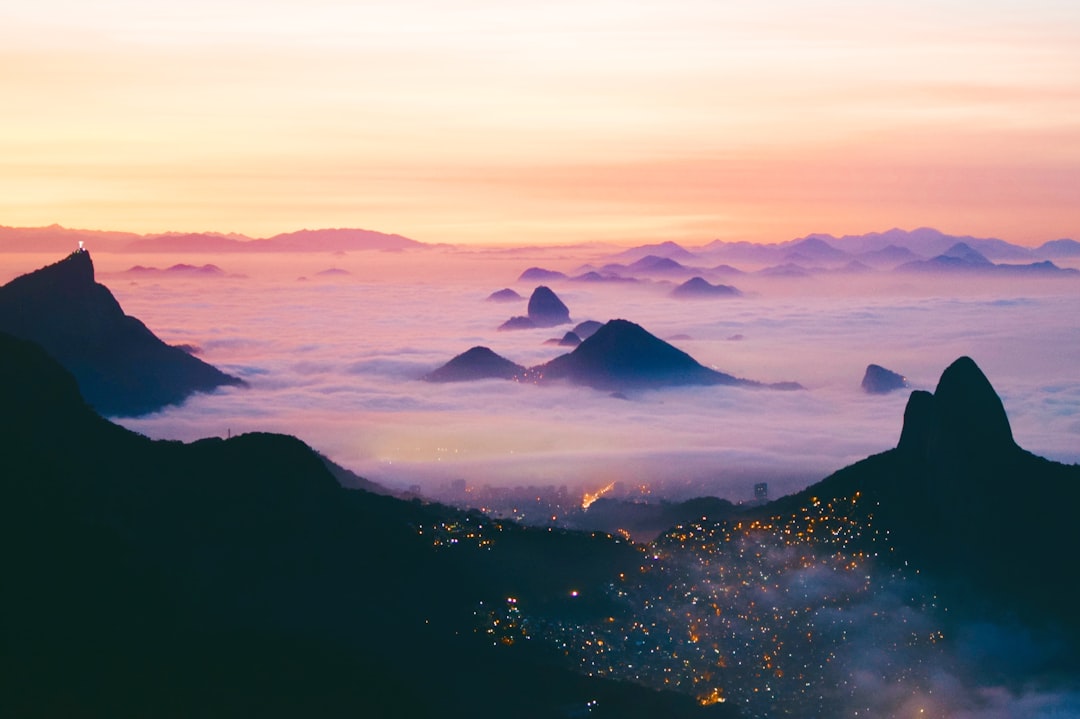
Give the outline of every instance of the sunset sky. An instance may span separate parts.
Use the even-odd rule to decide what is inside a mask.
[[[781,241],[811,232],[852,233],[927,225],[949,232],[999,237],[1024,244],[1080,235],[1080,4],[1072,0],[908,0],[904,2],[655,0],[456,0],[189,0],[183,3],[136,0],[8,2],[0,17],[0,226],[48,225],[137,231],[210,230],[264,236],[306,227],[362,227],[403,234],[425,242],[565,243],[591,240],[707,242],[711,239]]]

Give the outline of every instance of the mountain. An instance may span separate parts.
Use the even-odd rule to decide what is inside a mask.
[[[580,338],[584,340],[588,338],[604,325],[604,324],[594,320],[585,320],[574,327],[572,331]]]
[[[678,261],[692,261],[697,259],[696,255],[675,242],[666,241],[661,243],[638,246],[617,254],[609,258],[609,262],[622,263],[631,263],[636,262],[648,256],[667,258]]]
[[[772,266],[761,269],[756,274],[767,277],[788,278],[800,278],[809,277],[813,275],[812,271],[800,265],[793,263],[785,263],[780,265]]]
[[[951,273],[955,272],[974,273],[1061,275],[1071,275],[1080,274],[1077,270],[1060,268],[1049,261],[1045,261],[1023,264],[992,263],[987,257],[963,241],[950,247],[943,253],[929,260],[919,260],[902,264],[894,269],[899,272],[940,273]]]
[[[123,249],[127,251],[139,253],[168,253],[172,254],[195,253],[227,253],[253,249],[253,241],[247,238],[241,238],[213,233],[181,233],[142,237],[131,242]]]
[[[918,256],[908,248],[895,245],[888,245],[880,249],[863,252],[858,255],[859,260],[871,266],[892,268],[904,263],[919,260]]]
[[[790,262],[836,262],[850,259],[850,254],[831,245],[823,239],[812,236],[781,245],[784,249],[783,259]]]
[[[220,277],[226,274],[218,265],[206,264],[198,266],[180,263],[164,269],[139,265],[132,266],[124,273],[136,275],[178,275],[208,277]]]
[[[384,251],[397,251],[426,247],[423,243],[398,235],[362,229],[337,228],[333,229],[305,230],[279,234],[266,239],[252,239],[242,236],[213,233],[192,233],[143,236],[129,243],[124,249],[133,252],[203,253],[260,252],[341,252],[375,250]]]
[[[507,302],[516,302],[524,299],[521,295],[514,290],[509,288],[505,288],[491,293],[486,299],[490,302],[496,302],[500,303]]]
[[[584,337],[571,353],[559,356],[547,363],[529,368],[522,367],[484,347],[475,347],[460,355],[422,379],[435,382],[464,381],[489,378],[522,379],[538,383],[546,381],[561,380],[605,390],[646,389],[685,385],[735,385],[787,390],[802,389],[796,382],[767,384],[739,378],[705,367],[684,352],[651,334],[638,325],[618,318],[602,325],[590,333],[591,325],[585,322],[578,326],[584,334],[578,332],[568,333],[560,342],[570,344],[578,337]]]
[[[339,228],[335,229],[303,230],[275,235],[267,239],[254,241],[250,249],[266,251],[291,252],[341,252],[370,250],[393,251],[422,248],[424,244],[397,234],[390,234],[364,229]]]
[[[223,253],[257,251],[268,252],[344,252],[358,250],[396,251],[426,247],[427,245],[396,234],[388,234],[370,230],[342,228],[337,229],[304,230],[276,235],[265,239],[252,239],[243,235],[206,232],[141,235],[133,233],[73,230],[54,225],[41,228],[20,228],[0,227],[0,246],[6,251],[33,252],[68,252],[83,242],[90,248],[113,252],[164,253]]]
[[[543,286],[537,286],[531,295],[528,304],[528,315],[537,327],[550,327],[570,323],[570,315],[567,307],[550,288]]]
[[[949,259],[955,259],[972,266],[989,266],[993,264],[988,258],[965,243],[961,242],[953,245],[940,256]]]
[[[944,252],[928,260],[918,260],[901,265],[895,270],[905,272],[922,272],[981,271],[995,267],[994,263],[965,243],[954,244]]]
[[[858,254],[881,250],[891,245],[907,249],[915,254],[925,258],[947,253],[949,248],[959,243],[964,243],[992,260],[1018,260],[1033,259],[1033,253],[1027,248],[995,238],[977,238],[970,236],[956,236],[947,234],[933,228],[924,227],[909,231],[895,228],[884,232],[876,232],[863,235],[848,235],[838,238],[827,235],[812,235],[808,237],[823,240],[834,246],[853,254]]]
[[[638,278],[621,276],[617,274],[605,274],[592,270],[574,276],[570,279],[575,282],[596,283],[621,283],[623,284],[639,282]]]
[[[938,578],[961,608],[967,602],[1005,607],[1038,625],[1051,621],[1070,627],[1080,639],[1080,623],[1074,608],[1080,605],[1080,585],[1062,576],[1062,560],[1078,546],[1073,528],[1080,499],[1080,466],[1059,464],[1034,455],[1017,446],[1002,402],[981,369],[969,358],[959,358],[944,371],[934,392],[913,391],[908,401],[898,447],[853,464],[799,493],[767,505],[761,513],[773,515],[807,506],[813,502],[851,507],[850,519],[876,529],[862,534],[863,549],[894,563],[909,563]]]
[[[696,276],[676,287],[672,290],[671,295],[677,298],[689,298],[693,299],[700,298],[731,297],[739,296],[743,293],[731,285],[713,285],[700,276]]]
[[[600,600],[606,583],[637,568],[639,554],[630,544],[603,535],[527,529],[444,507],[346,489],[337,483],[321,457],[294,437],[258,433],[189,443],[153,441],[100,418],[80,398],[75,379],[34,344],[0,333],[0,560],[4,567],[4,591],[1,716],[318,716],[574,717],[735,716],[696,706],[693,699],[615,681],[586,677],[559,667],[559,657],[532,646],[524,629],[510,626],[500,639],[474,629],[489,608],[544,606],[562,616],[604,617],[611,609]]]
[[[94,269],[89,251],[77,251],[57,263],[16,278],[0,289],[0,330],[39,343],[77,378],[82,393],[95,409],[107,415],[139,415],[181,402],[194,392],[207,392],[222,386],[243,386],[243,380],[226,374],[179,348],[165,344],[137,319],[126,315],[109,290],[94,280]]]
[[[648,255],[632,263],[625,268],[625,272],[632,274],[661,275],[683,275],[697,271],[683,265],[674,259],[652,255]]]
[[[649,333],[640,326],[626,320],[618,319],[610,321],[586,339],[572,352],[530,370],[543,380],[564,380],[605,390],[637,389],[681,385],[732,385],[761,386],[759,383],[734,377],[703,366],[689,355]],[[771,385],[776,388],[793,389],[798,387],[793,383]]]
[[[783,251],[777,244],[763,244],[744,241],[730,242],[716,240],[699,249],[698,255],[711,261],[719,261],[739,263],[762,264],[781,262]]]
[[[574,348],[581,344],[581,338],[571,331],[567,331],[561,338],[552,338],[545,341],[544,344],[549,345]]]
[[[520,274],[517,281],[546,281],[563,280],[568,278],[567,274],[560,272],[538,267],[530,267]]]
[[[542,327],[552,327],[571,322],[568,308],[550,288],[542,285],[535,288],[529,299],[527,316],[515,316],[500,325],[499,330],[528,329]]]
[[[1046,242],[1035,250],[1035,254],[1041,257],[1056,258],[1067,258],[1080,257],[1080,242],[1070,239],[1059,239]]]
[[[492,378],[511,379],[522,376],[525,372],[525,368],[502,357],[486,347],[476,346],[457,356],[422,378],[430,382],[457,382]]]
[[[70,229],[54,224],[46,227],[22,228],[0,226],[0,251],[11,252],[65,254],[79,247],[81,242],[89,246],[106,251],[118,251],[140,236],[133,233]]]
[[[869,364],[866,369],[861,384],[862,389],[866,392],[872,394],[884,394],[910,386],[905,377],[897,373],[875,364]]]

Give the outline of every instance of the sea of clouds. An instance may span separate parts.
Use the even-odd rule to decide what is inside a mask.
[[[526,305],[486,302],[487,294],[507,286],[527,296],[538,283],[516,281],[522,269],[537,264],[566,271],[598,258],[596,251],[545,250],[505,253],[441,249],[396,254],[365,252],[343,255],[227,255],[173,258],[94,254],[98,280],[111,289],[127,313],[138,317],[168,343],[194,345],[203,359],[247,380],[250,387],[194,396],[182,406],[121,423],[151,437],[189,440],[258,430],[293,433],[341,464],[386,486],[435,488],[461,477],[471,484],[600,486],[614,480],[645,482],[671,497],[712,494],[734,500],[749,499],[753,482],[768,480],[772,497],[797,490],[848,464],[896,445],[908,392],[871,397],[858,386],[867,363],[878,363],[908,376],[913,388],[933,389],[942,370],[961,354],[974,357],[1002,397],[1019,444],[1034,452],[1064,462],[1080,462],[1080,294],[1077,280],[984,280],[842,275],[770,280],[749,276],[732,281],[745,292],[741,298],[689,301],[670,298],[671,284],[550,282],[576,320],[629,318],[715,369],[761,382],[798,381],[807,388],[797,393],[738,387],[678,388],[632,394],[626,400],[584,387],[528,385],[496,380],[439,385],[418,378],[474,345],[484,345],[522,365],[540,364],[567,350],[543,344],[571,327],[504,332],[495,328]],[[148,277],[125,271],[133,265],[181,262],[219,264],[224,274],[203,279],[162,273]],[[19,269],[7,258],[4,279],[56,259]],[[349,274],[318,274],[327,269],[347,270]]]

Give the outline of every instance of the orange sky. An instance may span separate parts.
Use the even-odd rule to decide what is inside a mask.
[[[710,0],[551,0],[547,2],[396,0],[192,0],[187,2],[41,0],[3,11],[0,34],[0,225],[51,225],[136,231],[217,230],[263,236],[306,227],[352,226],[396,232],[427,242],[707,241],[715,238],[778,241],[813,232],[854,233],[920,225],[1031,244],[1080,232],[1080,4],[1055,0],[865,2],[768,0],[740,9]]]

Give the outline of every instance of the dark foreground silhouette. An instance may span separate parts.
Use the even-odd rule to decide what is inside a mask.
[[[0,558],[4,571],[0,628],[0,715],[26,717],[356,716],[387,717],[733,716],[731,707],[698,707],[691,698],[578,675],[558,667],[558,656],[524,642],[507,647],[476,631],[475,613],[510,599],[571,615],[599,616],[607,610],[602,600],[572,601],[570,587],[595,598],[612,571],[631,571],[639,552],[629,544],[600,535],[532,530],[493,524],[480,515],[340,487],[318,455],[294,437],[264,434],[183,443],[150,440],[104,420],[81,399],[75,378],[34,344],[0,333]],[[482,526],[488,542],[469,540],[474,528]]]

